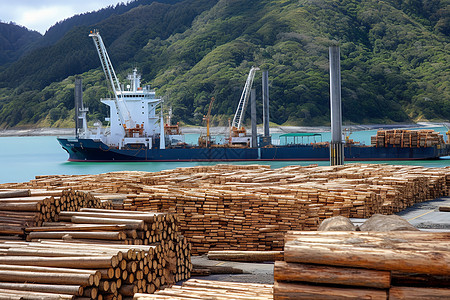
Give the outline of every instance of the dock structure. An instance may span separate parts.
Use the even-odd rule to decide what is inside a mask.
[[[329,49],[330,83],[330,100],[331,122],[331,132],[330,155],[330,165],[344,165],[344,145],[342,139],[342,121],[341,86],[340,54],[340,46],[331,46]]]

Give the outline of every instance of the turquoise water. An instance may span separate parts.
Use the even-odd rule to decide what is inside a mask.
[[[189,167],[201,165],[211,165],[218,164],[218,162],[117,162],[107,163],[67,162],[68,154],[62,149],[54,136],[40,136],[38,137],[0,137],[0,183],[29,181],[39,175],[57,175],[64,174],[68,175],[91,174],[97,174],[116,171],[145,171],[152,172],[180,167]],[[447,159],[420,161],[393,161],[387,163],[396,164],[418,165],[432,167],[441,167],[450,166],[450,157]],[[310,162],[271,162],[257,162],[259,164],[269,165],[273,168],[277,168],[290,165],[300,165],[304,166],[312,164],[316,164],[324,166],[329,165],[329,162],[322,161],[318,162],[308,161]],[[350,137],[356,141],[360,141],[366,144],[370,144],[370,136],[376,134],[376,130],[353,132]],[[324,142],[330,140],[330,133],[322,133]],[[255,162],[235,162],[236,165],[250,164],[254,164]],[[440,127],[432,129],[444,133],[446,128]],[[199,135],[190,135],[189,140],[195,140]],[[277,139],[279,135],[274,134],[273,138]]]

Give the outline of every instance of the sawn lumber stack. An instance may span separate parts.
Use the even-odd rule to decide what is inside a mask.
[[[431,147],[437,145],[441,145],[445,143],[443,137],[440,133],[433,130],[378,130],[376,136],[371,136],[371,145],[378,147],[404,147],[408,148],[427,147]]]
[[[276,169],[259,165],[222,165],[181,168],[152,173],[144,172],[116,172],[97,175],[55,176],[42,176],[26,183],[0,185],[5,188],[48,188],[87,190],[97,194],[106,193],[128,194],[123,205],[126,210],[156,211],[173,213],[179,215],[180,229],[192,244],[194,253],[205,253],[211,250],[283,250],[283,234],[289,230],[316,230],[321,221],[332,216],[341,215],[346,217],[367,218],[376,213],[391,214],[417,203],[449,194],[450,180],[450,168],[428,168],[417,166],[411,166],[364,164],[347,164],[342,166],[320,167],[315,165],[307,166],[292,166]]]
[[[136,294],[133,299],[138,300],[165,299],[181,300],[189,298],[190,299],[205,299],[228,300],[250,299],[255,300],[266,300],[273,299],[272,285],[233,282],[213,281],[190,279],[182,284],[181,286],[173,286],[157,292],[154,294]]]
[[[286,233],[285,240],[284,261],[276,261],[274,269],[274,299],[435,299],[450,299],[450,233],[406,232],[294,232]]]

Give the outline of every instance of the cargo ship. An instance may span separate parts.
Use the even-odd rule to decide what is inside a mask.
[[[129,83],[125,86],[119,82],[99,32],[95,30],[88,35],[93,39],[102,67],[114,96],[100,101],[109,107],[109,128],[104,128],[100,122],[94,123],[94,128],[88,128],[87,123],[88,109],[83,106],[81,80],[77,78],[75,86],[75,129],[76,133],[74,137],[59,137],[58,142],[69,155],[69,161],[96,161],[100,162],[125,161],[167,162],[172,161],[319,161],[330,159],[330,148],[328,142],[296,143],[296,137],[314,137],[319,134],[299,133],[284,136],[287,138],[292,137],[295,142],[282,145],[273,145],[269,135],[256,137],[256,133],[251,136],[247,136],[245,128],[241,126],[252,84],[257,68],[252,68],[246,82],[230,129],[230,133],[225,143],[219,144],[214,143],[209,133],[209,120],[213,98],[205,119],[207,123],[207,135],[200,137],[197,145],[186,143],[178,125],[172,125],[169,117],[165,123],[162,108],[163,102],[149,86],[141,86],[140,77],[136,68],[128,77]],[[444,142],[443,136],[431,131],[379,131],[368,146],[358,144],[346,139],[344,146],[344,156],[346,161],[420,160],[433,159],[450,155],[450,145]]]

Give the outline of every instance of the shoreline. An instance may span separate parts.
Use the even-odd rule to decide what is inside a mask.
[[[74,128],[31,128],[29,129],[4,129],[0,130],[0,137],[14,137],[37,136],[75,136]],[[382,124],[362,125],[357,125],[343,126],[343,128],[349,128],[353,131],[359,131],[379,129],[404,129],[420,127],[427,128],[427,127],[442,126],[446,125],[450,127],[450,123],[420,122],[416,124],[406,124],[386,125]],[[331,131],[329,126],[318,126],[314,127],[304,126],[275,126],[270,128],[270,134],[287,133],[295,133],[299,132],[312,133],[322,133]],[[207,132],[205,127],[189,127],[181,127],[181,132],[185,134],[199,134]],[[210,130],[212,135],[225,135],[229,132],[229,127],[211,127]],[[263,134],[263,127],[258,125],[258,134]],[[248,133],[252,132],[249,128]]]

